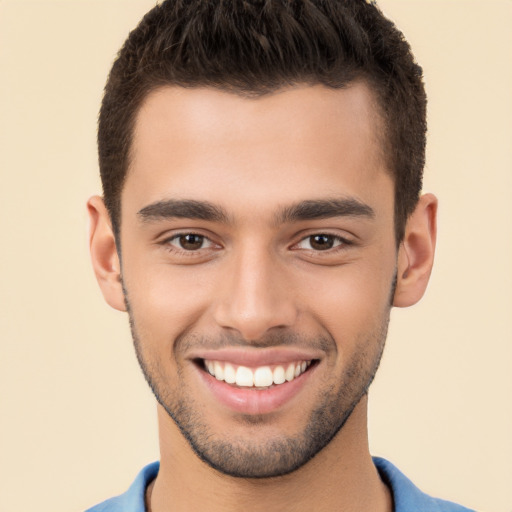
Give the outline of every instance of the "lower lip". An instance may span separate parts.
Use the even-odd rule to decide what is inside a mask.
[[[266,414],[276,411],[294,398],[299,393],[316,369],[317,365],[313,365],[303,374],[291,381],[279,385],[275,385],[267,389],[260,390],[252,388],[237,387],[218,380],[207,372],[197,368],[201,378],[215,398],[221,403],[236,412],[255,415]]]

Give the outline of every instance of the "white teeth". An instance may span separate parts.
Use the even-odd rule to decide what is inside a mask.
[[[227,363],[226,362],[224,369],[224,381],[230,384],[234,384],[236,381],[236,373],[234,368],[231,364]]]
[[[273,385],[273,374],[271,368],[267,366],[265,367],[260,367],[255,370],[254,375],[254,385],[257,387],[267,387]]]
[[[286,368],[282,365],[275,366],[273,370],[270,366],[263,366],[253,369],[243,366],[236,367],[231,364],[218,361],[204,360],[205,369],[217,380],[224,381],[229,384],[235,384],[240,387],[244,387],[267,388],[273,385],[277,385],[282,384],[287,381],[290,382],[306,371],[311,364],[311,361],[300,361],[288,364]]]
[[[220,380],[224,380],[224,369],[222,365],[218,362],[215,362],[214,365],[214,370],[216,379]]]
[[[285,373],[285,377],[287,381],[291,381],[294,379],[295,375],[295,366],[292,362],[287,368]]]
[[[278,366],[274,369],[273,374],[273,383],[277,385],[285,382],[285,371],[283,367],[284,366]]]
[[[254,378],[253,373],[248,367],[239,366],[236,372],[236,382],[237,386],[246,387],[252,387],[254,384]]]

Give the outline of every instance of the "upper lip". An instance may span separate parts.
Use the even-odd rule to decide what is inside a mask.
[[[250,348],[224,348],[226,349],[208,350],[202,350],[189,354],[189,358],[193,360],[201,359],[206,360],[224,362],[240,366],[255,367],[284,364],[300,361],[305,361],[321,359],[321,355],[318,351],[298,348],[274,348],[270,349]]]

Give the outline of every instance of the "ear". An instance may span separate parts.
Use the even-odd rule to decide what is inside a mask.
[[[93,268],[98,282],[106,302],[112,307],[120,311],[126,311],[121,278],[121,268],[116,246],[116,242],[109,215],[105,206],[102,198],[98,196],[93,196],[87,201],[87,206],[90,222],[90,226],[89,245]]]
[[[397,283],[393,303],[397,307],[405,307],[413,305],[420,300],[426,289],[431,273],[435,251],[437,224],[436,220],[437,214],[437,198],[431,194],[425,194],[420,199],[414,211],[407,221],[404,238],[399,248],[397,271]]]

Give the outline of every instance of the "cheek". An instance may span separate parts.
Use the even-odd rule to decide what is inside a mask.
[[[167,264],[154,264],[146,266],[128,263],[123,269],[123,278],[130,305],[137,326],[138,336],[146,342],[150,340],[165,346],[171,345],[175,338],[197,322],[203,314],[209,303],[208,299],[213,292],[213,287],[207,274],[191,266],[173,267]]]
[[[392,261],[386,270],[382,267],[372,268],[372,265],[366,265],[355,263],[334,269],[329,269],[329,275],[303,282],[302,293],[303,300],[307,302],[310,311],[318,323],[324,327],[337,342],[339,350],[347,350],[351,340],[359,339],[366,332],[370,333],[379,328],[389,311],[391,290],[394,276]]]

